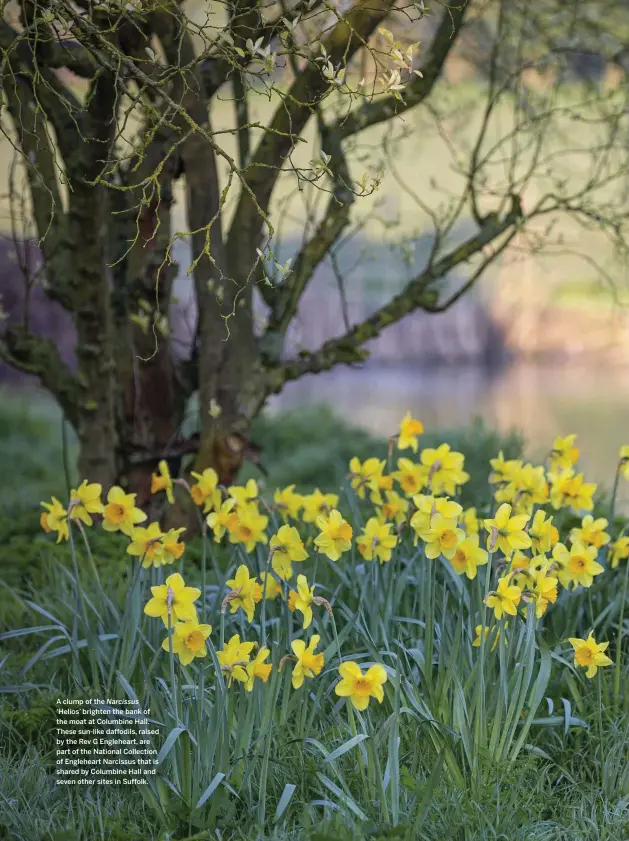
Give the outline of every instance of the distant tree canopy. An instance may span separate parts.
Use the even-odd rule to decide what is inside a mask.
[[[557,218],[570,216],[578,226],[603,232],[617,249],[624,249],[627,215],[627,86],[624,78],[606,93],[574,78],[574,55],[596,55],[623,68],[627,14],[619,1],[585,6],[562,0],[457,0],[425,8],[423,0],[173,2],[55,0],[5,4],[0,33],[2,56],[2,130],[11,150],[9,205],[15,238],[36,238],[43,256],[42,270],[23,277],[28,291],[37,283],[70,313],[76,329],[77,373],[64,364],[54,343],[31,331],[26,293],[23,318],[5,321],[0,333],[0,357],[37,377],[57,400],[80,438],[80,474],[108,486],[118,480],[148,500],[151,472],[162,457],[178,466],[186,455],[193,469],[216,468],[223,482],[232,479],[247,451],[250,424],[270,396],[296,377],[366,360],[368,341],[415,309],[438,314],[454,304],[511,244],[537,251],[552,242]],[[345,331],[316,349],[288,355],[285,337],[317,269],[365,219],[382,175],[365,160],[364,148],[386,145],[390,157],[403,137],[416,146],[413,167],[399,187],[412,193],[418,215],[433,235],[429,257],[398,293],[357,324],[345,314]],[[176,272],[172,249],[180,239],[190,244],[197,319],[185,357],[173,353],[169,311]],[[411,121],[412,112],[429,119],[449,149],[457,178],[455,191],[420,187],[439,175]],[[473,58],[481,73],[470,94],[452,97],[443,72],[455,54]],[[301,225],[301,244],[289,264],[275,257],[283,225],[292,214]],[[198,431],[184,438],[181,423],[192,395],[198,396]],[[473,221],[464,239],[455,236],[459,220]],[[257,298],[266,315],[261,326],[253,316]],[[447,282],[454,270],[465,279],[457,289]],[[260,102],[265,103],[266,120],[251,117]],[[346,281],[340,273],[338,287],[341,308]]]

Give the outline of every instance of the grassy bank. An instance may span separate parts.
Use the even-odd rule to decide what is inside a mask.
[[[553,545],[557,539],[576,556],[582,514],[557,497],[558,482],[549,475],[552,504],[538,482],[533,510],[552,517],[558,534],[513,556],[481,520],[496,513],[495,491],[510,492],[524,519],[513,526],[535,534],[523,492],[526,470],[515,469],[515,488],[488,483],[488,460],[495,445],[518,451],[519,441],[501,442],[478,427],[452,438],[466,455],[423,472],[424,494],[436,494],[424,512],[419,496],[397,521],[371,479],[347,481],[349,457],[387,456],[386,444],[342,425],[324,410],[263,419],[255,431],[268,468],[267,488],[296,482],[304,493],[290,513],[293,567],[282,566],[266,541],[281,530],[283,514],[269,495],[238,508],[225,539],[192,542],[174,565],[143,569],[126,551],[129,540],[121,534],[107,535],[97,523],[85,530],[86,544],[73,524],[73,543],[39,532],[38,509],[28,501],[53,485],[66,500],[55,422],[13,406],[34,459],[22,455],[31,482],[19,515],[6,480],[4,529],[12,523],[12,538],[3,542],[4,557],[31,551],[30,573],[4,585],[1,699],[0,838],[23,841],[158,841],[192,839],[382,839],[560,841],[621,841],[629,836],[629,671],[626,654],[626,559],[614,566],[599,523],[596,549],[585,552],[595,574],[581,579]],[[148,786],[57,787],[53,780],[55,704],[62,697],[137,697],[159,728],[151,742],[160,753],[158,773]],[[204,588],[196,603],[199,619],[211,624],[206,655],[186,664],[160,647],[167,633],[161,620],[144,614],[150,587],[178,569],[188,584]],[[449,469],[463,507],[448,512],[457,547],[474,553],[474,578],[455,566],[447,539],[434,550],[441,519],[434,520]],[[328,501],[342,511],[353,534],[330,548],[325,523],[312,523],[310,491],[315,484],[339,497]],[[339,687],[347,662],[375,668],[383,688],[355,706]],[[590,679],[576,662],[569,638],[586,638],[591,630],[613,662]],[[264,573],[277,575],[273,598],[248,601],[232,580],[239,566],[247,588]],[[312,624],[304,629],[304,610],[285,598],[301,573],[315,589]],[[398,458],[419,459],[407,450],[395,453],[375,474],[392,477],[396,491],[411,504],[413,491],[404,489]],[[320,655],[300,686],[296,682],[295,641],[304,640]],[[374,514],[381,517],[379,539],[394,545],[377,560],[368,560],[380,543],[360,538]],[[247,682],[226,655],[234,633],[256,645],[251,653],[239,650]],[[515,588],[509,613],[497,611],[494,593],[505,585]],[[241,543],[239,527],[255,522],[252,545]],[[619,516],[607,529],[612,541],[627,527]],[[19,443],[19,429],[5,421],[6,436]],[[419,444],[427,452],[434,441],[425,434]],[[480,523],[468,513],[474,502]]]

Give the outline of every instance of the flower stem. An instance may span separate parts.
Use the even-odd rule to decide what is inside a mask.
[[[629,559],[625,566],[625,572],[621,596],[620,611],[618,626],[618,631],[616,649],[616,659],[614,681],[614,702],[616,706],[619,703],[622,654],[623,632],[624,614],[629,582]]]

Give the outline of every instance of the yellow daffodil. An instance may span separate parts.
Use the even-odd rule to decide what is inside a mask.
[[[367,708],[371,697],[374,697],[380,704],[384,698],[383,686],[387,679],[387,673],[382,665],[372,665],[364,675],[359,665],[353,661],[348,661],[341,664],[338,669],[341,679],[335,686],[335,693],[341,697],[349,697],[352,704],[356,709],[362,711]]]
[[[111,532],[120,531],[130,538],[135,527],[147,519],[147,514],[135,506],[136,494],[131,493],[127,494],[120,486],[112,486],[107,495],[107,503],[104,507],[102,525],[104,530]]]
[[[263,570],[260,575],[262,582],[263,597],[268,600],[275,600],[278,596],[282,598],[282,586],[271,573],[267,573]]]
[[[141,558],[142,565],[145,569],[152,566],[159,567],[166,563],[172,562],[172,560],[165,561],[164,556],[162,539],[164,536],[158,523],[154,522],[147,527],[135,527],[131,534],[131,541],[126,550],[128,554]]]
[[[294,640],[291,644],[292,650],[297,660],[292,673],[292,684],[294,689],[299,689],[303,684],[305,678],[312,678],[320,673],[324,665],[324,653],[315,654],[315,650],[320,640],[320,636],[315,634],[311,638],[308,645],[302,640]]]
[[[421,451],[420,460],[425,472],[426,481],[433,494],[438,495],[444,494],[454,495],[458,486],[462,485],[470,479],[469,474],[464,471],[464,457],[462,453],[452,451],[448,444],[443,443],[435,449],[430,447]]]
[[[166,493],[167,500],[171,505],[174,504],[174,486],[167,461],[161,460],[158,465],[158,472],[152,474],[151,481],[151,493],[155,494],[162,491]]]
[[[480,528],[479,521],[477,515],[477,511],[475,507],[470,507],[462,512],[459,517],[459,522],[468,536],[478,535]]]
[[[509,570],[512,574],[512,582],[524,590],[533,586],[536,576],[540,572],[547,574],[553,561],[542,554],[530,557],[518,550],[512,554]]]
[[[254,660],[249,663],[244,667],[247,675],[247,679],[245,683],[245,687],[246,691],[251,692],[254,686],[254,681],[258,679],[265,683],[268,681],[272,668],[272,664],[263,662],[268,658],[270,651],[267,647],[261,647],[258,651]]]
[[[232,593],[229,601],[230,613],[235,613],[238,609],[242,609],[245,613],[249,622],[253,621],[255,608],[255,604],[261,601],[262,595],[261,585],[257,582],[255,578],[249,576],[249,571],[246,565],[243,564],[238,567],[235,577],[226,581],[226,585]]]
[[[500,635],[500,630],[499,626],[496,626],[492,629],[485,627],[483,628],[480,624],[475,627],[475,637],[472,642],[473,647],[481,647],[481,634],[483,634],[486,644],[491,631],[495,632],[491,648],[492,652],[496,647],[498,643]],[[505,628],[509,624],[505,622]]]
[[[295,485],[292,484],[283,489],[276,489],[274,493],[274,499],[275,507],[284,519],[289,518],[294,520],[298,519],[300,510],[303,506],[303,496],[295,492]]]
[[[390,561],[393,548],[397,545],[398,540],[397,535],[391,533],[392,524],[388,523],[381,523],[376,517],[372,517],[367,522],[361,535],[356,538],[356,544],[359,551],[364,559],[370,561],[376,558],[382,563]]]
[[[87,526],[91,526],[93,522],[91,514],[103,512],[104,507],[101,501],[102,486],[97,483],[88,484],[87,480],[83,480],[80,486],[76,489],[71,489],[70,499],[70,503],[68,507],[68,515],[71,519],[80,521]]]
[[[465,534],[463,530],[458,527],[457,519],[449,519],[438,513],[431,518],[430,529],[423,539],[426,541],[425,552],[427,558],[432,559],[436,558],[441,555],[450,560],[454,557],[457,547],[465,538]]]
[[[150,617],[161,618],[167,628],[170,614],[170,622],[173,627],[176,622],[198,621],[194,602],[200,597],[201,592],[198,588],[186,586],[183,577],[178,573],[174,573],[167,578],[164,584],[151,587],[152,598],[148,601],[143,612]]]
[[[212,630],[211,626],[207,624],[200,624],[195,620],[175,623],[172,635],[172,639],[170,643],[167,637],[161,645],[164,650],[169,651],[171,644],[173,653],[178,656],[181,664],[185,666],[190,664],[194,658],[201,658],[207,655],[206,641]]]
[[[311,624],[313,617],[312,605],[315,603],[314,590],[314,585],[309,587],[306,576],[300,574],[297,578],[297,591],[291,591],[294,595],[291,600],[289,592],[289,606],[292,611],[299,610],[303,615],[303,630],[307,629]]]
[[[408,500],[401,496],[396,492],[392,490],[386,490],[384,496],[385,501],[382,504],[379,510],[379,514],[383,520],[389,520],[395,522],[398,526],[405,520],[407,512],[410,506]]]
[[[629,537],[624,536],[617,539],[610,547],[611,554],[610,555],[610,565],[612,569],[616,568],[618,565],[620,560],[624,560],[629,558]]]
[[[551,468],[553,471],[570,469],[579,460],[579,449],[574,445],[577,437],[576,434],[571,434],[564,437],[556,437],[553,446],[550,457]]]
[[[218,509],[208,515],[206,519],[207,524],[213,531],[215,542],[220,542],[226,532],[230,532],[235,526],[238,518],[234,509],[237,501],[233,498],[227,498]]]
[[[624,445],[620,447],[619,456],[619,470],[624,479],[629,481],[629,445]]]
[[[69,528],[66,510],[57,498],[53,496],[50,503],[44,502],[40,504],[47,510],[41,513],[40,524],[45,532],[49,533],[54,532],[58,533],[56,542],[59,543],[63,540],[69,540]]]
[[[236,517],[231,523],[231,527],[229,533],[229,542],[235,544],[244,544],[246,552],[252,552],[258,543],[266,544],[268,540],[265,530],[268,523],[268,517],[259,513],[256,505],[243,505],[237,502],[236,509]]]
[[[362,464],[357,457],[353,457],[350,461],[349,465],[350,473],[350,483],[359,498],[363,499],[367,490],[374,492],[378,492],[378,481],[383,472],[386,462],[378,459],[374,457],[366,459]]]
[[[303,521],[306,523],[315,523],[319,516],[329,514],[338,504],[339,498],[337,494],[330,493],[326,494],[322,493],[317,487],[312,493],[303,497]]]
[[[342,516],[338,510],[333,509],[328,516],[320,515],[317,519],[316,524],[320,531],[314,541],[319,551],[326,555],[331,561],[337,561],[345,551],[350,550],[353,531],[351,526]]]
[[[419,493],[426,484],[426,478],[425,473],[421,465],[417,464],[406,458],[400,458],[397,462],[398,470],[390,474],[398,483],[406,495],[411,497]]]
[[[423,424],[418,420],[412,417],[409,410],[405,415],[400,423],[399,433],[397,439],[397,445],[398,449],[402,450],[410,448],[416,453],[418,449],[418,436],[424,433],[424,429]]]
[[[556,528],[552,523],[552,516],[547,517],[544,511],[540,509],[535,512],[528,533],[531,540],[531,547],[534,554],[544,554],[551,551],[553,547],[558,541],[559,534]]]
[[[201,473],[191,472],[191,475],[198,481],[190,487],[190,493],[193,500],[196,505],[204,510],[202,512],[206,514],[212,511],[218,511],[221,506],[221,492],[218,487],[219,479],[217,472],[212,468],[207,468]]]
[[[574,650],[574,663],[575,665],[586,669],[586,677],[590,679],[596,676],[598,668],[612,665],[613,661],[604,653],[608,647],[609,642],[597,643],[596,642],[591,632],[586,640],[578,638],[568,638]]]
[[[595,520],[592,515],[587,515],[583,516],[581,528],[573,528],[570,532],[570,539],[572,543],[580,543],[584,545],[590,545],[598,549],[606,545],[610,542],[610,535],[604,530],[608,525],[608,520],[604,518],[598,518]]]
[[[272,536],[269,544],[272,555],[271,561],[273,569],[282,580],[288,580],[293,576],[292,562],[302,562],[308,557],[308,553],[296,528],[288,525],[282,525],[276,534]]]
[[[558,596],[558,579],[552,575],[548,575],[545,570],[539,570],[534,575],[531,591],[535,599],[536,618],[540,618],[545,612],[549,603],[554,604]]]
[[[503,451],[499,451],[498,457],[489,460],[492,470],[489,476],[489,480],[490,484],[507,484],[512,482],[517,473],[522,468],[522,461],[517,459],[504,460]]]
[[[222,669],[227,674],[228,686],[231,686],[233,679],[246,684],[249,680],[249,675],[247,671],[247,667],[250,662],[250,657],[251,653],[256,646],[256,642],[241,642],[239,634],[234,634],[221,650],[217,651],[217,658]]]
[[[469,580],[476,578],[477,572],[477,567],[487,564],[488,558],[488,552],[479,546],[479,538],[477,534],[462,540],[456,546],[455,551],[450,561],[456,572],[460,575],[465,574]]]
[[[170,564],[181,557],[185,549],[185,544],[179,540],[179,535],[187,529],[183,527],[176,529],[170,529],[164,534],[162,538],[163,559],[162,564]]]
[[[585,483],[582,474],[575,475],[571,469],[562,473],[548,474],[551,481],[551,487],[550,498],[552,506],[557,510],[563,507],[570,507],[576,514],[583,510],[591,511],[593,507],[593,496],[597,487],[595,483]]]
[[[458,520],[462,512],[462,507],[457,503],[445,497],[440,497],[436,498],[426,495],[418,494],[413,497],[413,502],[417,510],[413,515],[410,522],[411,527],[414,529],[416,537],[420,537],[426,542],[429,538],[429,533],[431,528],[432,518],[437,514],[448,520]]]
[[[254,479],[249,479],[245,486],[230,486],[228,489],[228,495],[236,501],[236,508],[246,507],[257,501],[259,494],[258,486]]]
[[[531,539],[524,529],[530,517],[526,514],[512,516],[512,507],[507,503],[503,503],[496,512],[495,517],[484,521],[484,527],[489,533],[487,544],[489,551],[500,550],[507,557],[516,549],[525,549],[531,546]]]
[[[499,579],[498,583],[497,590],[487,595],[485,599],[485,603],[489,608],[493,609],[496,619],[500,619],[504,614],[513,615],[517,615],[517,605],[520,603],[522,592],[520,588],[510,583],[510,576]]]
[[[495,501],[500,502],[507,502],[512,504],[515,513],[530,514],[535,504],[544,505],[548,500],[548,485],[543,467],[536,467],[531,464],[524,464],[513,470],[512,480],[499,486],[495,493]]]
[[[586,588],[591,586],[595,576],[601,574],[604,570],[603,566],[596,561],[597,553],[597,547],[574,543],[569,550],[563,543],[559,543],[554,547],[552,555],[558,565],[557,574],[562,586],[567,587],[571,584],[576,587],[580,585]]]

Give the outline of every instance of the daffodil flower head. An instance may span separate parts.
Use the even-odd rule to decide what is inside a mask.
[[[454,495],[458,486],[465,484],[470,479],[469,474],[464,471],[464,457],[462,453],[451,451],[449,444],[443,443],[437,448],[425,448],[420,455],[420,461],[426,472],[426,481],[433,494],[438,495],[444,494]]]
[[[230,521],[229,538],[230,543],[239,544],[244,544],[245,549],[248,553],[253,551],[258,543],[266,544],[268,540],[265,530],[268,523],[268,517],[261,514],[255,504],[244,505],[237,502],[235,511],[236,517]]]
[[[608,647],[609,642],[597,643],[591,632],[586,640],[578,638],[568,638],[574,650],[574,661],[575,665],[586,669],[586,677],[590,679],[596,676],[598,668],[612,665],[613,661],[604,653]]]
[[[425,553],[427,558],[434,559],[442,555],[449,560],[453,558],[456,552],[457,547],[465,538],[465,534],[463,530],[459,528],[457,519],[453,518],[446,518],[441,514],[437,513],[431,518],[429,531],[425,535]]]
[[[274,501],[275,507],[285,520],[288,518],[295,520],[299,519],[299,513],[304,504],[302,495],[295,492],[295,485],[293,484],[283,489],[276,489],[274,493]]]
[[[206,520],[207,524],[213,531],[215,542],[221,541],[226,532],[231,532],[236,525],[238,520],[235,510],[236,500],[230,497],[221,504],[220,508],[208,514]]]
[[[245,689],[250,693],[253,689],[255,680],[258,679],[265,683],[268,681],[272,668],[272,664],[263,662],[268,658],[270,651],[267,647],[261,647],[256,655],[255,659],[249,663],[244,667],[248,678],[245,682]]]
[[[312,622],[313,616],[312,606],[315,602],[314,591],[314,585],[309,586],[306,576],[300,574],[297,578],[297,589],[294,596],[292,610],[299,610],[303,615],[303,630],[307,629]]]
[[[378,664],[370,667],[364,675],[358,663],[352,661],[342,662],[338,669],[341,679],[335,686],[335,693],[341,697],[348,697],[355,708],[360,711],[364,711],[368,707],[371,696],[381,703],[384,697],[383,686],[387,680],[387,674],[383,666]]]
[[[102,486],[97,483],[88,484],[87,480],[83,480],[80,486],[76,489],[72,489],[70,495],[70,502],[68,508],[68,515],[70,519],[79,520],[87,526],[91,526],[93,522],[91,514],[103,512],[104,507],[101,501]]]
[[[162,642],[162,648],[167,651],[172,650],[173,654],[178,656],[182,665],[187,666],[196,658],[204,658],[207,654],[206,641],[212,630],[211,626],[206,624],[199,624],[195,619],[183,622],[177,622],[174,626],[170,641],[168,637]]]
[[[531,547],[531,539],[524,529],[529,520],[529,515],[523,514],[512,516],[512,506],[504,502],[497,510],[494,518],[485,520],[484,525],[489,534],[487,547],[490,552],[497,550],[502,551],[505,557],[509,557],[514,550],[525,549]]]
[[[423,424],[412,416],[409,410],[404,416],[400,423],[399,433],[397,439],[397,448],[401,450],[411,448],[415,454],[418,449],[418,436],[424,433],[424,429]]]
[[[384,496],[385,500],[380,507],[379,514],[382,520],[387,521],[387,520],[395,522],[398,525],[405,521],[410,505],[407,499],[406,499],[393,490],[386,490]]]
[[[610,556],[610,565],[612,569],[616,568],[618,565],[620,560],[626,560],[629,556],[629,536],[621,536],[610,546],[611,555]]]
[[[63,540],[69,540],[68,512],[63,506],[57,498],[53,496],[50,503],[42,502],[41,504],[46,510],[41,513],[40,524],[45,532],[49,533],[56,532],[57,536],[56,542],[59,543]]]
[[[240,641],[240,635],[236,634],[231,637],[222,650],[217,651],[217,658],[223,670],[228,675],[228,686],[231,686],[233,679],[246,684],[250,679],[247,670],[250,660],[251,654],[257,643],[253,642]]]
[[[315,523],[318,518],[323,515],[329,515],[331,511],[335,509],[339,501],[338,495],[332,493],[324,494],[317,487],[311,494],[303,496],[303,521],[306,523]]]
[[[496,591],[487,595],[485,599],[485,604],[490,608],[494,610],[495,619],[501,619],[504,614],[515,616],[517,613],[517,606],[520,602],[522,595],[522,589],[510,583],[510,576],[505,576],[499,579]]]
[[[403,491],[408,497],[412,497],[418,494],[425,486],[427,482],[427,471],[423,466],[416,463],[407,458],[400,458],[397,462],[397,471],[393,472],[391,475],[398,483]]]
[[[374,457],[366,459],[362,465],[358,457],[353,457],[350,461],[349,466],[350,472],[349,474],[351,487],[355,490],[358,497],[364,500],[367,489],[377,493],[379,489],[379,479],[383,472],[386,462],[378,459]]]
[[[130,538],[134,529],[138,524],[146,521],[147,517],[146,513],[135,506],[136,494],[126,493],[120,486],[112,486],[107,495],[107,503],[104,507],[102,524],[104,531],[115,532],[119,531]]]
[[[198,481],[190,487],[190,493],[193,500],[197,506],[202,508],[205,514],[219,509],[221,505],[221,493],[218,487],[219,481],[218,473],[212,468],[207,468],[201,472],[203,473],[191,472],[191,475]]]
[[[559,543],[554,547],[552,555],[558,566],[557,575],[562,586],[567,587],[571,584],[575,587],[580,585],[586,588],[591,586],[595,577],[604,571],[603,566],[596,561],[598,551],[595,546],[586,546],[577,542],[568,549],[563,543]]]
[[[333,509],[328,516],[320,515],[317,519],[316,523],[321,532],[314,541],[319,551],[326,555],[333,561],[337,561],[345,551],[350,549],[353,532],[352,527],[342,516],[338,510]]]
[[[168,562],[164,557],[164,546],[162,541],[164,536],[158,523],[154,522],[147,527],[134,527],[131,534],[131,541],[126,550],[129,555],[140,557],[144,568],[152,567],[159,567]]]
[[[254,479],[249,479],[244,487],[236,485],[228,487],[228,495],[235,500],[236,508],[249,506],[253,503],[257,502],[259,495],[259,491],[257,483]]]
[[[174,486],[167,461],[161,460],[158,465],[158,472],[152,474],[151,481],[151,493],[154,494],[165,491],[167,499],[170,504],[174,504]]]
[[[260,573],[260,577],[262,581],[262,585],[263,597],[268,600],[273,600],[278,597],[282,598],[282,586],[271,572],[261,571]]]
[[[398,539],[397,535],[391,534],[392,524],[379,521],[377,517],[372,517],[367,522],[361,535],[357,537],[356,542],[357,548],[364,559],[370,561],[376,558],[382,563],[390,561],[393,548],[397,545]]]
[[[324,653],[314,653],[320,640],[320,635],[313,634],[307,646],[303,640],[295,640],[291,643],[291,647],[297,661],[293,669],[292,676],[292,682],[293,688],[298,689],[302,686],[305,679],[314,677],[320,673],[324,665]]]
[[[148,601],[144,609],[144,613],[151,617],[161,618],[165,626],[174,626],[176,622],[198,621],[194,603],[200,597],[201,592],[198,588],[186,586],[184,579],[179,573],[174,573],[167,578],[164,584],[151,587],[152,598]]]
[[[255,608],[255,604],[261,601],[262,595],[262,589],[260,584],[256,581],[255,577],[250,577],[248,567],[243,564],[238,567],[235,577],[226,581],[226,585],[230,591],[225,600],[229,605],[231,614],[235,613],[238,609],[242,609],[245,613],[249,622],[253,621]]]
[[[576,434],[571,434],[564,437],[559,436],[555,438],[550,457],[551,470],[570,470],[580,457],[579,449],[575,446]]]
[[[292,578],[292,562],[302,562],[308,557],[308,553],[296,528],[288,525],[283,525],[270,540],[270,549],[272,553],[271,563],[274,570],[283,581]]]
[[[608,520],[604,518],[600,518],[594,519],[592,515],[588,514],[583,517],[581,527],[572,529],[570,533],[570,539],[572,543],[579,543],[586,545],[594,546],[597,550],[609,543],[611,539],[609,534],[604,530],[608,525]]]
[[[454,555],[450,558],[450,562],[458,575],[465,574],[468,579],[472,580],[476,578],[478,566],[487,565],[488,557],[488,552],[479,546],[479,538],[477,534],[463,539],[456,545]]]

